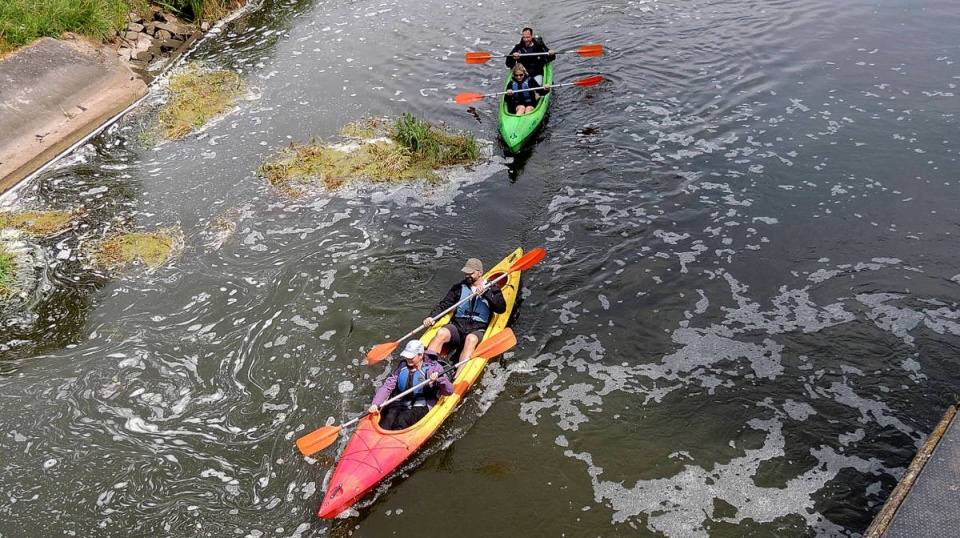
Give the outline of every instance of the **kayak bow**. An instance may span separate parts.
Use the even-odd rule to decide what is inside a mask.
[[[511,152],[516,153],[522,149],[533,136],[541,125],[546,116],[553,93],[552,91],[540,98],[533,112],[522,115],[517,115],[509,112],[505,97],[501,97],[499,114],[500,130],[501,135],[506,145]],[[547,63],[544,69],[543,81],[544,85],[552,84],[554,79],[553,74],[553,63]],[[505,92],[509,87],[511,76],[508,71],[507,80],[504,87]]]

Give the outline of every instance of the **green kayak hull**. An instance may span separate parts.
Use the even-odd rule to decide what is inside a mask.
[[[504,142],[509,150],[515,153],[521,150],[533,136],[541,125],[546,115],[553,93],[553,91],[540,98],[534,111],[524,115],[510,114],[504,96],[500,100],[500,110],[499,114],[500,132]],[[544,67],[544,84],[553,84],[553,67],[551,62]],[[504,87],[504,92],[509,87],[510,77],[509,71]]]

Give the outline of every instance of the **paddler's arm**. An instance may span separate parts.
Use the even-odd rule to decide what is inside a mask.
[[[461,284],[459,281],[457,284],[453,285],[446,295],[435,307],[431,312],[428,318],[424,320],[423,325],[426,327],[430,327],[435,323],[434,318],[439,314],[455,304],[460,299],[460,288]]]
[[[390,397],[397,385],[399,374],[399,367],[391,373],[378,390],[368,410],[370,413],[379,412],[379,406]]]
[[[429,374],[433,384],[435,384],[439,389],[440,394],[446,396],[453,394],[454,390],[454,386],[450,379],[443,371],[443,367],[438,364],[434,364],[430,369]]]
[[[506,312],[506,303],[500,288],[494,284],[487,289],[482,295],[482,296],[488,303],[494,313],[500,314]]]

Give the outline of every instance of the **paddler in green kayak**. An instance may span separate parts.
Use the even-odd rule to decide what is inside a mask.
[[[546,95],[549,91],[550,85],[543,85],[542,88],[537,88],[538,84],[531,81],[524,66],[519,62],[512,68],[512,76],[507,85],[506,93],[504,98],[510,112],[517,115],[524,115],[533,112],[541,96]]]
[[[431,312],[430,316],[423,321],[425,328],[434,325],[436,316],[464,299],[471,298],[457,307],[450,323],[441,328],[429,343],[428,350],[439,353],[445,344],[449,344],[452,350],[462,346],[458,362],[471,358],[474,350],[484,334],[493,314],[499,314],[506,311],[506,302],[499,287],[488,283],[483,277],[483,268],[480,259],[470,258],[463,267],[464,279],[451,287],[446,295]],[[465,365],[458,368],[458,374]]]
[[[516,63],[521,63],[527,70],[528,76],[535,81],[537,86],[542,86],[544,67],[555,59],[556,55],[554,50],[548,48],[540,36],[535,36],[532,28],[526,27],[522,29],[521,40],[510,52],[505,61],[507,67],[512,69]]]

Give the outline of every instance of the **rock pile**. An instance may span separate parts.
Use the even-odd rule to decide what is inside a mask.
[[[146,75],[148,66],[156,62],[175,58],[197,39],[205,31],[209,30],[209,23],[204,22],[199,27],[183,21],[174,15],[157,10],[153,10],[147,19],[136,13],[128,13],[126,31],[119,33],[119,43],[118,54],[121,60],[129,63],[130,67]]]

